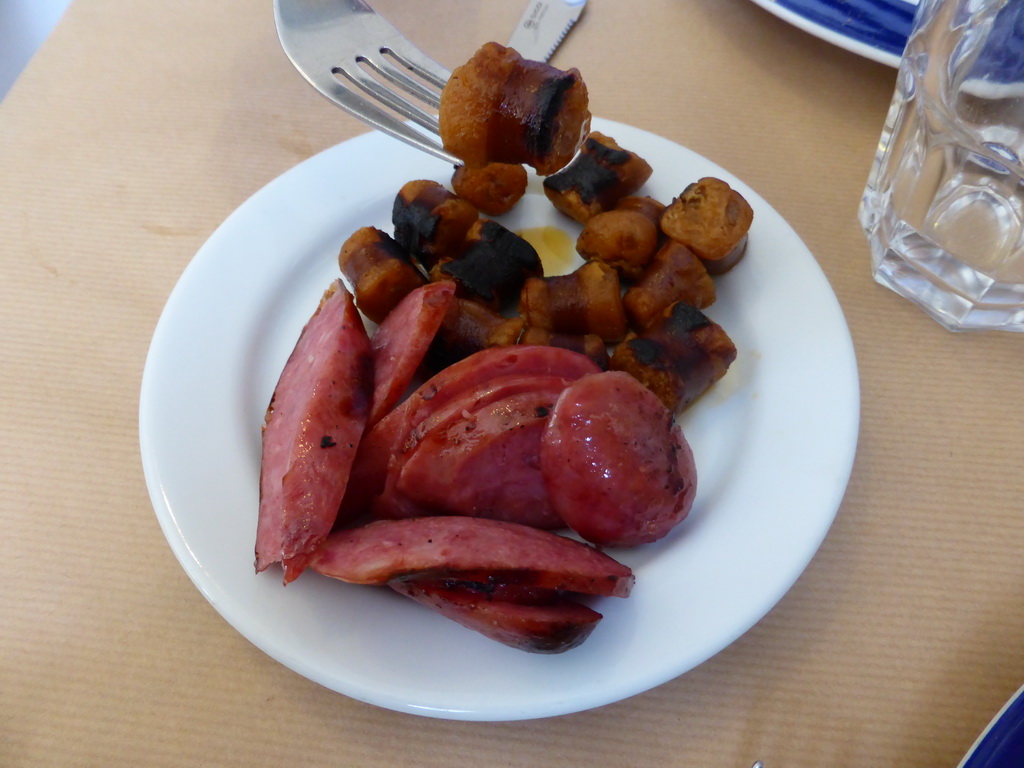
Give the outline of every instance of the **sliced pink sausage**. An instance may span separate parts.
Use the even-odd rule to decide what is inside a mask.
[[[327,535],[334,524],[368,414],[372,372],[369,340],[352,298],[338,280],[326,292],[316,312],[304,328],[282,372],[269,407],[263,432],[259,514],[256,541],[256,569],[261,572],[274,562],[283,562],[286,584],[301,574],[309,555]]]
[[[554,599],[550,603],[536,604],[520,604],[489,599],[476,591],[420,583],[416,580],[388,582],[392,589],[462,625],[510,647],[529,652],[550,654],[563,652],[579,646],[591,633],[602,616],[591,608],[567,599]]]
[[[566,385],[564,380],[545,377],[546,386],[536,382],[530,389],[463,412],[448,422],[427,432],[402,463],[395,484],[396,491],[420,506],[449,513],[509,521],[541,528],[563,528],[564,523],[552,507],[539,463],[540,441],[554,403]]]
[[[661,539],[688,514],[696,494],[696,470],[692,452],[672,414],[652,392],[627,373],[608,372],[582,378],[566,388],[556,404],[541,443],[541,465],[552,504],[569,527],[585,539],[599,545],[631,546]]]
[[[425,285],[412,291],[387,315],[371,339],[374,364],[374,389],[369,424],[375,424],[395,406],[412,381],[446,313],[454,295],[455,285],[451,282],[438,282]]]
[[[542,396],[551,399],[552,404],[559,393],[570,383],[570,379],[554,376],[529,375],[501,377],[474,391],[465,392],[439,408],[414,428],[391,454],[384,488],[373,504],[374,517],[390,519],[449,513],[474,514],[463,510],[473,508],[465,503],[465,497],[481,484],[486,485],[500,480],[500,473],[488,471],[472,479],[471,487],[458,490],[463,499],[454,507],[449,507],[443,495],[437,494],[439,482],[429,476],[427,483],[429,495],[407,494],[397,488],[407,459],[415,453],[420,442],[432,431],[450,432],[458,421],[461,425],[454,432],[465,431],[465,420],[484,407],[492,407],[499,401],[532,392],[547,393]],[[521,514],[510,510],[511,514],[479,515],[548,528],[562,527],[562,521],[551,509],[545,488],[532,490],[532,497],[544,499],[540,510],[527,509]],[[435,472],[420,458],[420,471],[432,476]],[[535,455],[525,461],[540,473]],[[522,507],[525,501],[521,498],[513,501],[514,507]],[[539,433],[534,448],[534,455],[539,449]],[[538,475],[533,480],[543,484],[543,477]]]
[[[474,392],[502,377],[556,376],[571,380],[600,370],[594,362],[582,354],[557,347],[516,345],[486,349],[461,360],[430,378],[405,400],[367,431],[352,470],[351,490],[344,501],[345,515],[351,517],[368,511],[373,499],[383,491],[389,463],[394,452],[400,449],[412,430],[448,403],[466,393]]]
[[[308,566],[325,575],[351,583],[380,585],[396,579],[418,576],[456,575],[461,572],[492,574],[513,571],[520,586],[609,596],[626,597],[631,590],[634,578],[631,570],[593,547],[549,532],[513,523],[457,516],[375,521],[357,528],[333,532],[317,550]]]

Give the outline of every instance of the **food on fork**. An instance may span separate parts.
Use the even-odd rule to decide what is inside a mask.
[[[369,339],[352,299],[339,280],[334,282],[324,295],[317,310],[304,328],[283,370],[266,413],[262,434],[262,455],[260,477],[260,499],[255,552],[257,573],[278,562],[283,563],[285,584],[299,576],[311,554],[332,529],[346,488],[347,479],[369,412],[373,372]]]
[[[566,168],[543,180],[544,192],[556,209],[580,223],[585,223],[596,214],[613,209],[620,200],[637,192],[654,172],[648,162],[637,154],[621,147],[613,138],[595,131],[586,138],[579,153]]]
[[[687,186],[679,196],[671,202],[662,215],[661,226],[666,235],[691,249],[704,263],[709,273],[719,275],[731,269],[745,254],[748,233],[753,219],[753,212],[748,202],[725,181],[707,176]]]
[[[528,183],[528,173],[522,164],[490,163],[481,167],[457,166],[451,180],[453,190],[457,195],[473,204],[481,213],[491,216],[498,216],[511,210],[525,194]]]
[[[531,165],[541,175],[553,174],[567,165],[588,134],[591,118],[587,88],[577,69],[562,71],[545,63],[523,59],[515,50],[490,41],[480,47],[468,61],[454,70],[441,94],[439,113],[440,135],[445,149],[460,158],[471,168],[480,168],[494,162]]]

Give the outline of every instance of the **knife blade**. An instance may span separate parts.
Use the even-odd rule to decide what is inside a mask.
[[[513,48],[525,58],[537,61],[547,61],[582,14],[587,0],[531,0],[518,23],[507,46]]]

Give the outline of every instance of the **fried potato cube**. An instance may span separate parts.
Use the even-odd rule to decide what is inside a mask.
[[[661,229],[668,236],[691,249],[704,262],[710,273],[721,274],[734,266],[742,256],[745,250],[747,236],[753,220],[753,210],[747,201],[725,181],[712,177],[705,177],[686,187],[680,195],[669,204],[661,218]]]
[[[455,169],[452,179],[452,188],[458,196],[468,201],[481,212],[490,216],[496,216],[506,213],[512,209],[524,195],[528,184],[528,175],[525,167],[519,164],[497,163],[491,163],[479,168],[471,168],[462,164]]]

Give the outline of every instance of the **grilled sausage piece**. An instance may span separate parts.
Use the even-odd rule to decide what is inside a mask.
[[[444,147],[474,169],[493,162],[531,165],[542,175],[555,173],[570,161],[589,131],[590,115],[587,89],[577,69],[562,71],[544,63],[523,59],[515,50],[493,42],[485,43],[466,63],[454,70],[440,96],[439,129]]]
[[[627,597],[635,580],[629,568],[591,546],[550,532],[512,523],[458,516],[442,516],[376,521],[356,528],[332,533],[315,552],[308,566],[326,576],[357,584],[382,585],[394,580],[417,576],[458,578],[460,573],[478,574],[482,573],[507,574],[523,587],[605,596]]]
[[[572,351],[555,347],[516,345],[486,349],[445,368],[422,384],[416,391],[367,431],[360,445],[352,471],[352,478],[342,507],[350,518],[367,512],[375,497],[383,491],[391,457],[406,443],[412,431],[450,403],[468,393],[474,393],[506,379],[540,376],[556,376],[571,380],[600,370],[589,358]]]
[[[256,541],[256,570],[263,571],[272,563],[283,562],[286,583],[300,575],[310,554],[334,526],[369,410],[372,382],[371,353],[366,331],[349,293],[338,280],[326,292],[316,312],[304,328],[275,388],[264,425],[260,483],[260,502]]]
[[[522,410],[522,398],[528,398],[526,415],[536,415],[537,403],[528,402],[542,396],[540,405],[549,409],[557,395],[572,379],[556,376],[533,375],[517,376],[498,376],[440,406],[413,428],[390,454],[383,489],[373,503],[373,516],[383,520],[456,513],[508,520],[545,528],[559,527],[562,521],[550,509],[542,479],[536,471],[537,434],[528,436],[515,433],[503,435],[494,429],[496,416],[510,418],[513,407]],[[452,480],[455,475],[474,461],[493,461],[478,478],[472,476],[477,472],[469,465],[468,479]],[[520,445],[513,455],[504,455],[494,449],[503,445],[502,436]],[[479,419],[479,414],[489,412],[492,418]],[[491,434],[485,437],[483,428],[491,426]],[[508,465],[509,476],[497,465]],[[428,444],[423,451],[417,451],[422,441]],[[413,466],[407,471],[406,464],[411,458]],[[446,439],[451,443],[450,450],[445,450]],[[532,429],[535,433],[544,424],[538,424]],[[465,434],[468,426],[474,434]],[[519,482],[524,485],[520,495]],[[461,445],[463,435],[467,444]]]
[[[639,331],[647,328],[662,317],[665,310],[674,303],[682,301],[701,310],[714,303],[717,293],[715,284],[701,260],[690,250],[674,240],[668,240],[658,251],[636,284],[627,289],[623,299],[624,307],[632,327]]]
[[[357,306],[370,320],[379,324],[398,304],[410,292],[426,283],[426,279],[413,264],[407,252],[387,233],[372,227],[363,227],[351,235],[342,246],[338,259],[341,272],[353,287]]]
[[[595,334],[606,342],[616,342],[624,338],[627,330],[627,323],[618,275],[612,268],[599,261],[590,261],[570,274],[528,279],[521,294],[519,309],[528,326],[559,333],[575,335]]]
[[[411,383],[429,348],[454,296],[454,285],[450,283],[431,283],[416,289],[406,296],[385,318],[370,341],[374,366],[374,390],[368,424],[373,425],[392,409]]]
[[[465,627],[503,644],[527,652],[547,654],[561,653],[579,646],[592,632],[602,617],[600,613],[569,599],[557,597],[542,603],[525,604],[496,600],[481,591],[444,582],[426,582],[419,580],[399,580],[388,583],[391,588]]]
[[[507,317],[488,307],[475,301],[456,297],[450,305],[428,354],[428,365],[433,371],[438,371],[483,350],[517,344],[525,323],[521,317]]]
[[[614,371],[585,377],[568,386],[557,401],[541,443],[541,465],[553,505],[568,525],[582,537],[600,546],[632,546],[660,539],[687,516],[696,494],[696,472],[693,455],[672,414],[657,397],[629,374]]]
[[[414,180],[405,184],[396,196],[392,211],[392,219],[395,240],[418,261],[425,271],[429,271],[440,259],[458,256],[462,250],[466,234],[479,217],[477,209],[469,202],[454,194],[435,181],[429,180]]]
[[[613,209],[619,200],[636,192],[652,175],[652,168],[642,157],[619,146],[614,139],[596,131],[588,136],[580,152],[565,169],[545,179],[543,183],[544,192],[557,210],[581,223],[585,223],[596,214]]]
[[[661,229],[672,239],[688,247],[703,260],[710,274],[721,274],[732,268],[740,259],[745,251],[748,233],[753,219],[753,211],[748,202],[726,182],[713,177],[705,177],[686,187],[680,195],[669,204],[661,217]]]
[[[611,369],[628,372],[651,390],[673,412],[684,410],[701,394],[722,377],[737,356],[737,348],[722,328],[697,309],[682,302],[677,302],[668,309],[663,317],[642,333],[626,339],[614,349],[611,361]]]
[[[395,483],[395,491],[419,505],[445,513],[509,521],[540,528],[554,529],[565,525],[552,508],[538,461],[540,441],[553,405],[566,384],[565,380],[548,378],[543,384],[539,380],[528,390],[461,412],[449,422],[428,431],[401,464]]]

